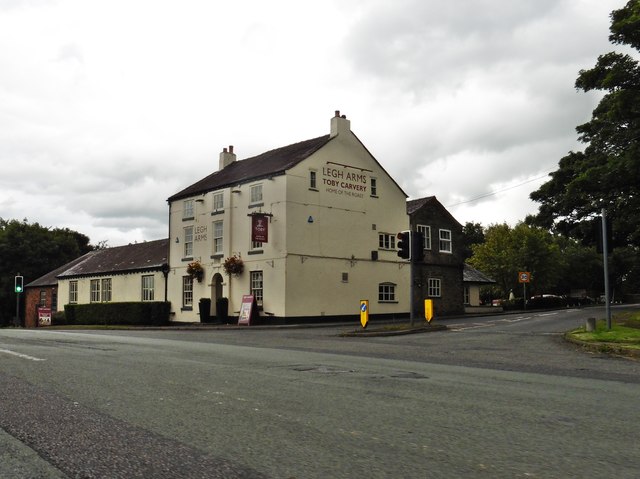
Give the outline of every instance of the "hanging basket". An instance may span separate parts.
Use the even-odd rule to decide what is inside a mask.
[[[225,259],[223,264],[223,268],[226,274],[230,276],[240,276],[244,270],[244,264],[241,258],[237,255],[233,255]]]
[[[193,262],[188,264],[187,269],[187,274],[193,278],[195,278],[199,282],[201,282],[204,276],[204,270],[202,266],[197,260]]]

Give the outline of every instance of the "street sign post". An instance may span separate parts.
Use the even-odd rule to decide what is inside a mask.
[[[369,318],[369,301],[367,300],[361,300],[360,303],[360,321],[363,328],[366,328]]]
[[[530,282],[531,280],[531,273],[529,272],[519,272],[518,275],[518,281],[523,284],[523,307],[526,311],[526,302],[527,304],[526,295],[526,284]]]

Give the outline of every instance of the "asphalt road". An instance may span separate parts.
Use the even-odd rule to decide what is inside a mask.
[[[640,362],[587,353],[561,340],[561,332],[583,323],[586,316],[602,316],[602,310],[593,308],[446,321],[450,331],[390,337],[343,338],[338,333],[355,328],[342,325],[314,328],[172,331],[106,331],[0,330],[0,478],[132,478],[137,477],[202,478],[356,478],[523,477],[534,478],[597,477],[636,478],[640,469],[637,399],[640,395]]]

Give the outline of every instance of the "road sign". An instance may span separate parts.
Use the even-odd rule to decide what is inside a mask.
[[[518,281],[521,283],[529,283],[531,280],[531,273],[529,272],[519,272],[518,275]]]
[[[367,300],[361,300],[360,303],[360,321],[363,328],[366,328],[369,318],[369,301]]]
[[[429,299],[425,299],[427,300],[424,300],[425,306],[425,318],[428,323],[430,323],[433,318],[433,300]]]

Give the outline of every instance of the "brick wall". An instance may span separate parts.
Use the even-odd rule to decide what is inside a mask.
[[[41,304],[41,299],[44,298],[44,306],[51,308],[53,314],[56,310],[56,304],[54,304],[54,300],[57,293],[57,286],[45,286],[41,287],[33,287],[25,289],[25,327],[30,328],[38,327],[38,308]]]
[[[431,249],[425,250],[424,260],[414,268],[415,275],[414,279],[416,286],[414,290],[416,304],[420,317],[424,317],[424,299],[432,299],[434,304],[434,313],[436,317],[464,313],[463,256],[463,240],[462,227],[437,200],[433,198],[411,215],[412,230],[416,231],[418,225],[430,226],[431,235]],[[449,230],[451,234],[451,253],[439,251],[439,230]],[[429,296],[429,279],[439,280],[441,295],[436,297]]]

